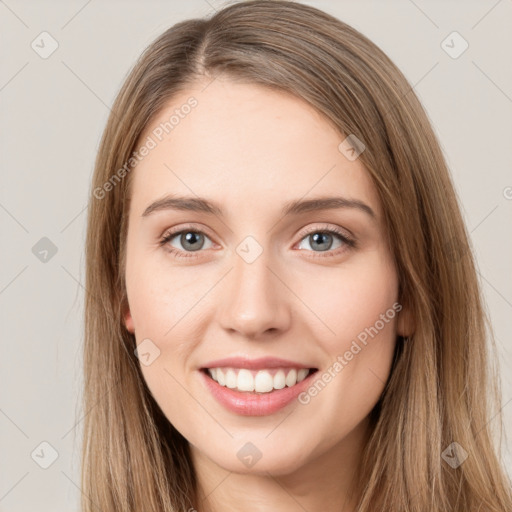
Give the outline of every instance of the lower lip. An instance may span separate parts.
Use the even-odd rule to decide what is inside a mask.
[[[218,401],[222,405],[229,410],[240,415],[251,416],[263,416],[272,414],[284,408],[292,402],[302,392],[310,385],[311,379],[316,372],[311,373],[302,381],[291,387],[286,387],[282,389],[260,394],[251,392],[242,392],[222,386],[210,377],[204,371],[200,371],[204,382],[209,390]]]

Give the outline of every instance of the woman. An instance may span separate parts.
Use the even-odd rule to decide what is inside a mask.
[[[315,8],[285,1],[256,0],[230,5],[209,19],[184,21],[168,30],[146,49],[124,84],[113,107],[97,156],[88,221],[85,359],[85,433],[83,459],[83,510],[124,511],[314,510],[335,511],[511,511],[510,484],[497,458],[490,428],[497,424],[489,398],[497,400],[496,381],[487,367],[486,320],[466,231],[444,158],[424,112],[406,79],[383,52],[354,29]]]

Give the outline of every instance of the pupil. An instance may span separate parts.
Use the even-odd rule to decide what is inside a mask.
[[[198,233],[192,232],[187,232],[186,234],[182,235],[182,244],[184,248],[189,249],[193,251],[201,249],[200,248],[200,247],[195,246],[197,247],[192,246],[192,248],[190,245],[197,241],[201,239],[202,235]]]
[[[312,235],[311,235],[314,242],[315,243],[319,243],[320,245],[319,249],[322,251],[328,250],[331,247],[332,243],[332,238],[330,234],[326,233],[316,233]],[[326,245],[325,238],[326,236],[328,241],[327,246]],[[311,244],[312,248],[314,244]]]

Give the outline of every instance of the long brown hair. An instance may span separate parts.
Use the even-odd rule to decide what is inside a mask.
[[[145,50],[123,85],[114,104],[98,152],[92,184],[86,246],[86,288],[84,364],[84,434],[82,464],[83,512],[185,511],[197,504],[197,484],[186,440],[169,423],[147,389],[134,351],[135,339],[125,328],[121,314],[126,304],[124,261],[130,193],[130,160],[148,123],[177,92],[185,91],[195,80],[223,75],[293,94],[307,101],[340,131],[340,140],[352,133],[367,146],[360,156],[379,193],[399,278],[400,303],[411,311],[416,328],[408,341],[398,339],[393,368],[384,392],[372,415],[374,421],[362,462],[360,512],[383,510],[396,512],[469,511],[503,512],[512,510],[510,483],[500,463],[491,427],[500,426],[498,384],[489,350],[494,347],[491,325],[484,308],[471,247],[447,166],[426,114],[405,77],[379,48],[352,27],[313,7],[289,1],[255,0],[229,5],[209,18],[184,21],[168,29]],[[452,457],[455,441],[468,457],[455,468],[441,456],[447,448]]]

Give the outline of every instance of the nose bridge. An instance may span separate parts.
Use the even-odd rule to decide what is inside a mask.
[[[270,252],[248,237],[236,249],[233,253],[233,268],[228,277],[229,283],[224,289],[221,299],[223,304],[222,309],[221,322],[224,329],[237,331],[246,337],[257,337],[270,330],[285,330],[290,319],[290,306],[282,284],[275,274],[275,264],[271,261]]]

